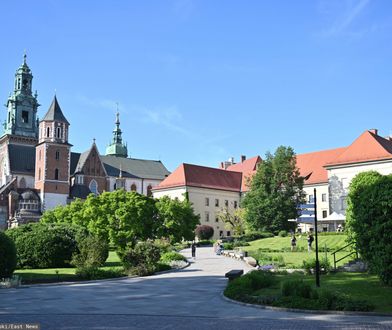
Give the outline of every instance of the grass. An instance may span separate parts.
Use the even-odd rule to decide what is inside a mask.
[[[46,283],[55,282],[70,281],[81,280],[81,278],[75,274],[76,268],[58,268],[36,269],[25,269],[15,270],[14,275],[19,275],[22,279],[22,283],[26,284],[29,283]],[[122,268],[120,260],[116,252],[110,250],[108,258],[104,266],[99,268],[108,274],[108,278],[113,277],[113,273],[120,273]]]
[[[371,275],[363,273],[336,273],[321,276],[321,284],[320,289],[343,294],[349,297],[353,300],[360,301],[365,301],[374,306],[373,312],[386,313],[392,313],[392,287],[384,286],[379,280],[376,275]],[[260,301],[264,303],[268,301],[268,297],[276,297],[280,295],[282,282],[290,280],[296,280],[300,279],[309,284],[315,289],[315,276],[293,273],[295,274],[278,274],[274,275],[275,280],[272,286],[256,290],[252,292],[252,297],[254,301]],[[316,305],[309,308],[317,309]]]
[[[250,253],[248,254],[258,260],[260,264],[264,264],[268,263],[268,257],[276,259],[279,256],[283,257],[285,268],[301,268],[304,260],[309,260],[315,258],[315,251],[309,252],[307,250],[307,235],[297,235],[297,242],[296,251],[292,252],[290,250],[291,237],[275,237],[262,239],[250,242],[250,246],[242,247],[241,249]],[[332,252],[346,245],[346,241],[347,235],[318,235],[319,255],[320,260],[327,257],[333,267],[333,259]],[[350,250],[348,248],[336,254],[337,258],[338,259],[348,254]],[[355,257],[355,255],[343,260],[337,264],[341,265],[349,261]],[[315,241],[312,246],[314,251],[315,245]],[[327,249],[328,252],[319,252]]]

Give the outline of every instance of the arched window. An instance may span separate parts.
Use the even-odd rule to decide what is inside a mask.
[[[50,127],[47,127],[46,133],[46,137],[50,137]]]
[[[148,185],[147,190],[147,196],[150,197],[152,196],[152,186],[150,185]]]
[[[41,160],[41,150],[39,150],[39,160]]]
[[[38,171],[38,180],[41,180],[41,168],[39,168]]]
[[[60,158],[60,154],[59,150],[56,150],[55,156],[56,160],[59,160]]]
[[[90,183],[89,186],[90,191],[96,195],[98,194],[98,185],[96,181],[96,180],[93,179]]]
[[[58,127],[56,129],[56,136],[57,138],[61,138],[61,129],[62,128]]]
[[[26,188],[26,181],[24,177],[22,177],[19,182],[19,188]]]
[[[55,170],[55,174],[54,178],[55,180],[59,180],[59,169],[56,168]]]
[[[131,191],[137,191],[137,187],[135,183],[134,182],[131,186]]]

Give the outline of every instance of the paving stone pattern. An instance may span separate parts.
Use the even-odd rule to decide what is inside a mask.
[[[41,323],[41,329],[319,329],[392,329],[392,318],[388,317],[297,313],[268,310],[234,304],[223,299],[221,294],[227,282],[223,274],[232,269],[243,269],[246,273],[250,268],[245,263],[222,256],[214,256],[212,248],[197,248],[197,260],[191,260],[189,250],[183,252],[193,264],[183,270],[144,278],[135,278],[62,285],[38,285],[14,289],[0,290],[0,323],[21,322]]]

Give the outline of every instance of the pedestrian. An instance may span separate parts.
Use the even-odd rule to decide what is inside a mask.
[[[196,258],[195,253],[196,255],[196,246],[195,242],[192,242],[191,246],[192,258],[196,259],[194,258]]]
[[[291,250],[292,252],[295,251],[296,247],[296,238],[294,233],[291,238]]]
[[[312,251],[312,244],[314,240],[312,233],[309,233],[307,240],[308,242],[308,252]]]

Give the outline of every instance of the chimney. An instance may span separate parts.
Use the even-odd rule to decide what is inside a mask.
[[[245,161],[246,160],[246,156],[245,155],[241,155],[241,163]]]
[[[230,157],[229,159],[229,163],[234,164],[235,164],[234,161],[234,157]]]
[[[378,129],[369,129],[369,132],[373,133],[374,135],[378,135]]]

